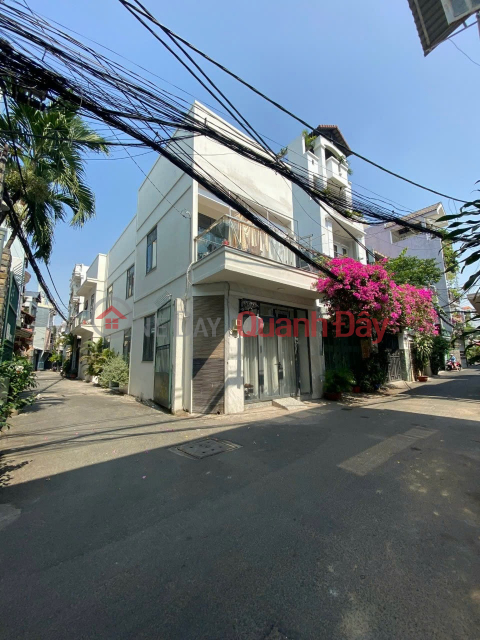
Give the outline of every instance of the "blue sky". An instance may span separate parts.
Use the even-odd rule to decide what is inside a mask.
[[[240,4],[214,0],[163,3],[145,0],[147,6],[162,22],[312,124],[338,124],[351,148],[399,173],[445,193],[464,199],[474,198],[475,181],[479,179],[478,154],[480,138],[476,116],[480,97],[480,70],[448,41],[424,58],[407,0],[388,2],[381,0],[345,0],[341,3],[302,1],[246,0]],[[58,226],[50,268],[61,297],[67,304],[69,278],[75,261],[89,264],[98,252],[106,252],[135,213],[137,190],[144,176],[130,159],[89,160],[87,168],[88,181],[96,193],[97,217],[79,231],[65,224]],[[206,102],[213,103],[194,79],[142,28],[117,0],[62,0],[28,0],[31,8],[117,51]],[[300,133],[302,127],[237,84],[212,70],[225,92],[257,130],[284,145]],[[354,190],[366,187],[411,209],[418,209],[438,201],[438,197],[389,176],[352,157]],[[474,27],[456,37],[455,42],[480,64],[479,31]],[[155,160],[154,152],[135,159],[146,172]],[[455,212],[455,203],[443,200],[447,212]],[[112,157],[124,157],[126,153],[119,149]]]

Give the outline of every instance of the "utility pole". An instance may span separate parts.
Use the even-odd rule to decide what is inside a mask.
[[[8,301],[9,289],[9,281],[12,259],[10,249],[3,246],[3,238],[1,238],[2,246],[2,251],[0,261],[0,343],[3,343],[3,338],[5,318],[5,314]],[[4,223],[9,208],[3,200],[6,165],[9,148],[6,143],[0,151],[0,226]]]

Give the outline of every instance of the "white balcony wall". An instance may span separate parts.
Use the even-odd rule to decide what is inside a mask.
[[[196,162],[207,172],[220,182],[224,187],[248,200],[259,202],[268,209],[279,212],[288,218],[292,220],[293,212],[290,184],[280,176],[270,169],[247,159],[233,152],[221,144],[203,136],[194,138],[194,146],[196,154]],[[196,102],[193,106],[191,113],[199,120],[217,129],[225,135],[233,137],[246,147],[255,148],[253,141],[246,137],[239,137],[239,132],[226,121],[213,112]]]

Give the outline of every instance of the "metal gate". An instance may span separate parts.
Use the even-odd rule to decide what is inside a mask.
[[[388,381],[395,381],[402,380],[401,359],[399,351],[392,353],[388,353]]]
[[[156,333],[155,352],[154,375],[154,401],[158,404],[168,409],[172,408],[171,407],[171,305],[170,301],[157,310],[156,319]]]
[[[398,336],[394,334],[390,334],[386,333],[382,341],[378,347],[385,352],[388,359],[388,364],[387,377],[389,382],[402,380],[402,376],[401,355],[399,349]]]

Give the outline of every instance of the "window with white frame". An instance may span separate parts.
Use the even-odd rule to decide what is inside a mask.
[[[107,290],[106,305],[106,309],[109,309],[113,302],[113,284],[109,286]]]
[[[130,266],[127,271],[126,282],[126,298],[128,298],[132,296],[134,291],[134,265]]]
[[[156,268],[157,254],[157,227],[155,227],[147,236],[146,261],[146,272],[147,274],[151,271]]]
[[[144,317],[144,325],[143,348],[143,352],[142,361],[153,361],[154,352],[155,332],[155,315],[153,314],[148,316]]]

